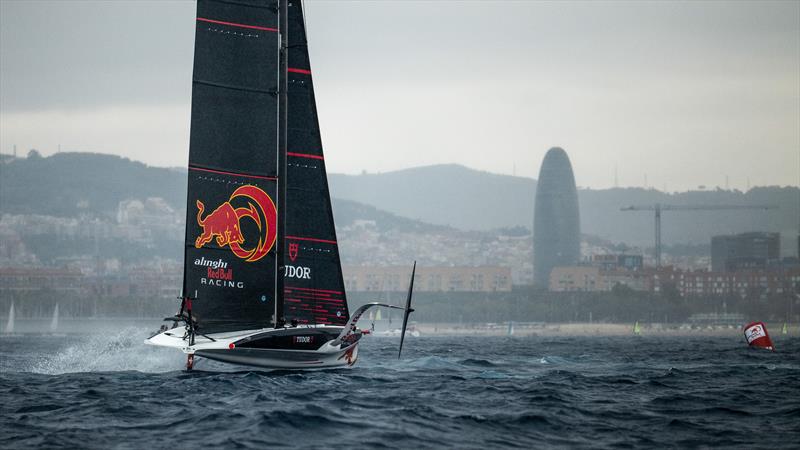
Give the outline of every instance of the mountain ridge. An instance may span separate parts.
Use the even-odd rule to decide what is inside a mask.
[[[516,177],[475,170],[458,164],[442,164],[374,174],[349,175],[335,174],[329,175],[332,196],[352,200],[377,207],[399,215],[435,224],[449,226],[465,230],[484,230],[519,225],[519,221],[512,223],[502,218],[513,214],[520,207],[533,223],[533,203],[512,204],[496,201],[497,192],[507,192],[532,198],[535,193],[536,179]],[[453,215],[452,211],[458,211],[459,215]]]
[[[329,174],[332,198],[359,203],[346,206],[354,214],[379,214],[383,221],[403,223],[412,230],[446,226],[465,231],[487,231],[502,228],[531,228],[536,185],[535,179],[482,172],[457,164],[442,164],[375,174],[348,175]],[[776,204],[781,209],[773,211],[704,211],[690,212],[672,211],[662,214],[664,244],[708,244],[712,235],[754,231],[773,231],[783,233],[785,243],[797,239],[800,214],[800,188],[779,186],[753,188],[746,192],[722,189],[673,193],[641,188],[578,189],[582,233],[598,236],[609,241],[647,247],[653,243],[653,214],[645,212],[622,212],[619,208],[633,204]],[[60,153],[46,158],[36,155],[0,163],[0,212],[16,214],[38,214],[66,216],[88,213],[107,215],[115,213],[120,201],[132,198],[162,197],[176,209],[184,209],[186,197],[186,172],[179,169],[154,167],[113,155],[85,153]],[[337,221],[349,220],[339,211]]]

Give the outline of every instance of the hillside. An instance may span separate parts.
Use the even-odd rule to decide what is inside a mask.
[[[708,244],[712,235],[759,230],[782,232],[787,247],[796,239],[800,217],[800,190],[796,187],[756,187],[745,193],[734,190],[694,191],[670,194],[653,189],[623,188],[600,190],[582,189],[578,191],[582,232],[616,242],[625,242],[631,245],[653,246],[653,212],[621,212],[620,207],[631,205],[675,204],[680,205],[731,205],[764,204],[777,205],[780,209],[767,211],[757,210],[680,212],[664,212],[662,220],[664,242],[675,244]],[[503,227],[521,227],[531,228],[536,187],[533,179],[491,174],[455,165],[442,165],[410,169],[380,174],[331,175],[331,189],[334,196],[366,203],[402,216],[420,219],[434,224],[449,225],[464,230],[486,230]]]
[[[0,212],[15,214],[39,214],[66,217],[73,217],[82,212],[98,215],[115,214],[120,201],[132,198],[162,197],[173,207],[184,204],[186,196],[186,171],[153,167],[113,155],[89,153],[59,153],[48,157],[32,157],[15,160],[7,164],[0,164]]]
[[[784,250],[793,254],[797,251],[794,241],[797,237],[800,214],[800,190],[796,187],[756,187],[747,192],[718,190],[706,191],[694,191],[670,194],[650,189],[633,188],[601,190],[578,190],[582,231],[609,239],[616,242],[626,242],[630,244],[652,246],[654,235],[654,212],[644,211],[620,211],[620,207],[632,205],[652,205],[656,203],[682,205],[740,205],[765,204],[779,206],[778,210],[668,211],[662,213],[662,239],[665,244],[709,244],[711,235],[728,234],[752,231],[766,231],[781,232]]]
[[[351,226],[358,220],[363,220],[375,222],[376,229],[381,232],[385,232],[391,230],[401,231],[407,233],[430,233],[445,232],[452,229],[445,226],[428,224],[423,222],[398,216],[376,208],[372,206],[348,200],[334,198],[332,201],[332,207],[334,211],[334,218],[337,228],[343,228]]]
[[[533,179],[492,174],[456,165],[438,165],[378,174],[347,175],[330,174],[330,182],[335,212],[338,226],[342,228],[356,219],[375,220],[380,229],[397,227],[407,232],[425,232],[442,225],[468,231],[484,231],[504,227],[531,227],[536,183]],[[719,190],[697,191],[669,194],[652,189],[626,188],[600,190],[584,189],[578,191],[582,233],[632,245],[651,246],[653,241],[653,214],[649,212],[621,212],[620,207],[629,205],[674,204],[770,204],[779,206],[779,211],[733,211],[665,212],[663,216],[663,239],[665,244],[708,244],[711,235],[759,230],[781,232],[785,254],[794,252],[800,214],[800,190],[796,187],[756,187],[747,192]],[[186,171],[152,167],[117,156],[81,153],[60,153],[47,158],[27,158],[0,165],[0,213],[41,214],[73,218],[80,213],[103,215],[114,214],[120,201],[132,198],[162,197],[176,209],[183,209],[185,200]]]
[[[186,197],[186,171],[151,167],[138,162],[112,155],[85,153],[60,153],[47,158],[37,157],[18,159],[6,164],[0,164],[0,213],[15,214],[35,214],[62,217],[75,217],[81,214],[88,214],[114,219],[119,202],[130,199],[144,200],[149,197],[162,197],[176,210],[184,210]],[[350,225],[356,220],[374,221],[378,230],[385,231],[392,229],[403,232],[417,232],[422,233],[443,231],[446,227],[428,224],[384,211],[372,206],[345,199],[333,199],[333,207],[337,226],[341,228]]]
[[[533,179],[494,174],[470,169],[463,166],[451,164],[429,166],[378,174],[347,175],[331,174],[330,181],[332,196],[368,204],[401,216],[441,225],[446,225],[465,230],[482,230],[519,225],[531,226],[533,215],[533,201],[536,183]]]

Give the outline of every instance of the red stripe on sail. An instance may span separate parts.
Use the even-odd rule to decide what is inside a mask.
[[[236,27],[250,29],[262,30],[263,31],[277,32],[280,31],[276,28],[273,28],[251,25],[222,21],[211,19],[198,17],[196,20],[201,22],[205,22]]]
[[[286,297],[289,298],[294,298],[307,300],[320,301],[324,301],[331,300],[331,299],[327,297],[318,296],[310,295],[312,296],[300,295],[301,294],[305,294],[301,292],[302,293],[288,293],[285,295],[291,295],[291,297]]]
[[[278,179],[275,177],[263,176],[251,175],[239,173],[208,169],[193,166],[189,166],[188,169],[191,170],[207,172],[232,176],[253,178],[264,179],[274,181]]]
[[[336,299],[316,299],[314,300],[318,303],[324,303],[333,304],[337,305],[342,303],[343,301],[344,300]]]
[[[323,292],[327,293],[340,294],[341,296],[342,292],[340,291],[329,290],[323,289],[317,289],[309,288],[295,287],[287,286],[284,288],[288,289],[292,289],[309,291],[316,292]]]
[[[342,306],[343,301],[339,300],[335,301],[320,300],[294,296],[292,297],[286,297],[286,301],[290,301],[293,303],[298,303],[302,305],[316,305],[328,307],[334,307],[338,308]]]
[[[287,71],[293,73],[297,73],[302,74],[311,75],[311,71],[306,69],[294,68],[287,68]]]
[[[337,244],[337,242],[335,241],[322,239],[306,237],[289,236],[285,236],[285,239],[290,239],[306,241],[325,243],[332,244]]]
[[[336,299],[326,299],[314,298],[292,295],[292,297],[288,297],[286,298],[298,299],[301,301],[308,303],[314,303],[334,305],[341,306],[344,300]]]
[[[301,292],[293,293],[292,294],[291,289],[285,289],[284,292],[285,294],[300,295],[307,295],[311,296],[315,298],[327,298],[331,297],[332,294],[328,293],[312,292]]]
[[[324,160],[324,157],[320,155],[315,155],[303,153],[289,152],[287,152],[287,155],[292,156],[306,158],[322,160]]]

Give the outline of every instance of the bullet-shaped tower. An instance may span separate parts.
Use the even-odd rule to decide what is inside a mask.
[[[533,254],[534,252],[534,284],[544,287],[548,286],[550,273],[555,266],[575,265],[580,259],[580,223],[576,185],[569,157],[562,148],[554,147],[546,153],[540,169],[535,200]]]

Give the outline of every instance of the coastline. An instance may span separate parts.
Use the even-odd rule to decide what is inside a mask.
[[[485,324],[454,324],[450,323],[432,324],[425,324],[421,323],[416,325],[422,336],[511,336],[516,337],[539,336],[635,336],[633,332],[633,324],[593,323],[514,323],[513,333],[509,334],[509,323]],[[679,324],[641,323],[640,336],[718,336],[722,337],[737,336],[742,336],[742,327],[733,325],[701,325]],[[800,331],[797,324],[788,324],[787,336],[781,334],[782,323],[767,323],[767,327],[772,337],[789,337],[800,336]]]
[[[509,322],[491,323],[422,323],[412,321],[408,326],[419,331],[422,337],[473,336],[498,336],[528,337],[543,336],[583,336],[634,336],[632,323],[555,323],[533,322],[513,322],[513,333],[509,335]],[[156,330],[163,322],[163,318],[104,318],[60,318],[57,333],[77,334],[119,332],[132,328],[143,328]],[[696,325],[685,323],[654,323],[640,322],[640,336],[743,336],[742,326],[730,325]],[[51,318],[32,319],[28,318],[17,318],[15,332],[24,334],[53,333],[50,329]],[[789,323],[786,336],[780,333],[784,322],[766,322],[768,331],[773,338],[800,336],[800,323]],[[369,320],[363,319],[358,323],[362,328],[369,329]]]

